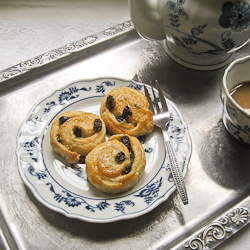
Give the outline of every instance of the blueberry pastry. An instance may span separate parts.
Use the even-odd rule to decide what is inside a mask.
[[[131,188],[136,185],[139,180],[144,172],[146,161],[145,156],[145,152],[139,140],[135,137],[123,134],[111,136],[108,141],[98,145],[86,156],[86,173],[90,182],[98,189],[104,192],[109,193],[118,193],[123,192]]]
[[[145,95],[141,92],[135,89],[127,87],[122,87],[111,90],[105,97],[102,102],[100,110],[100,114],[108,129],[112,134],[126,134],[137,137],[143,135],[149,134],[153,130],[154,126],[153,115],[149,108],[149,104]]]
[[[83,163],[85,156],[99,144],[104,142],[106,134],[106,128],[105,124],[100,117],[94,114],[90,113],[86,113],[82,111],[69,111],[63,113],[56,117],[51,127],[50,136],[50,142],[53,149],[63,157],[70,163]]]

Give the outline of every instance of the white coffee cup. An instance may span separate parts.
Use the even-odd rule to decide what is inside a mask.
[[[221,93],[221,97],[223,104],[223,122],[226,128],[233,137],[240,141],[250,145],[250,115],[247,109],[242,108],[233,98],[230,93],[230,90],[237,85],[244,82],[250,81],[250,55],[245,57],[241,58],[232,62],[225,71],[223,78]]]

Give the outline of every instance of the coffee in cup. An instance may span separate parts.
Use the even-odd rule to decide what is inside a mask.
[[[246,81],[241,83],[240,83],[235,86],[230,90],[230,94],[235,101],[248,113],[250,114],[250,81]]]

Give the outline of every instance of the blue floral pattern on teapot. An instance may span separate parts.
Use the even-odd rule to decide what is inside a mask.
[[[158,4],[153,5],[152,0],[147,0],[143,2],[135,0],[130,0],[131,16],[138,33],[144,37],[158,40],[165,39],[164,45],[167,53],[170,57],[179,63],[190,68],[206,70],[215,69],[227,65],[233,58],[233,52],[242,46],[249,40],[250,34],[250,1],[217,1],[215,4],[214,1],[201,1],[195,0],[191,1],[181,0],[174,1],[158,0]],[[137,13],[141,11],[140,20]],[[147,13],[155,12],[151,16]],[[147,24],[146,28],[143,26]]]

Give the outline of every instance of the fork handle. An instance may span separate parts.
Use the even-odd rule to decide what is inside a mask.
[[[178,161],[173,147],[171,142],[167,131],[165,130],[163,130],[163,134],[165,143],[165,146],[169,163],[173,178],[179,194],[181,198],[184,205],[188,204],[188,199],[185,185],[181,169]]]

